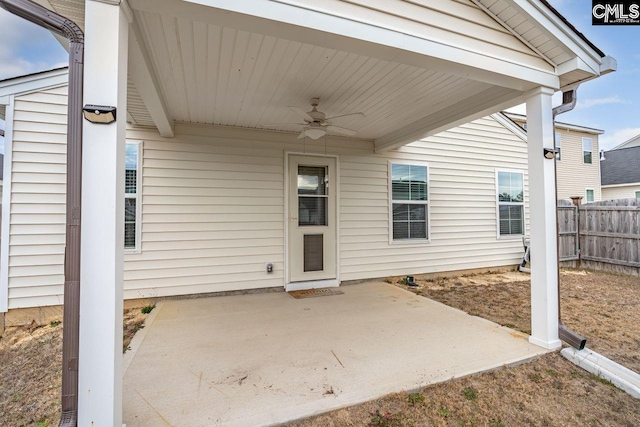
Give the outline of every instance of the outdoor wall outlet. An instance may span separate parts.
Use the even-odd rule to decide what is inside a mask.
[[[266,272],[269,273],[273,273],[273,264],[271,263],[267,263],[266,266]]]

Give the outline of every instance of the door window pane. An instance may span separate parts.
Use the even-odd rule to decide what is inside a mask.
[[[303,166],[298,166],[298,195],[327,195],[327,182],[326,180],[327,176],[325,167]]]
[[[125,234],[124,238],[125,242],[125,248],[136,248],[136,198],[125,198]]]
[[[299,204],[299,213],[298,211],[299,226],[324,226],[328,225],[327,198],[325,197],[309,197],[299,196],[298,200]]]
[[[304,235],[303,244],[303,250],[304,254],[303,259],[303,272],[318,271],[323,271],[323,234],[315,234],[313,235]]]

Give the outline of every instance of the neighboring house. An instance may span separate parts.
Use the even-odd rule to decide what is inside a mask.
[[[83,105],[99,105],[117,113],[108,125],[83,120],[82,222],[79,365],[69,358],[66,370],[79,366],[79,425],[121,425],[122,300],[128,298],[281,287],[288,289],[336,286],[345,281],[399,274],[438,272],[510,264],[519,258],[525,217],[529,217],[532,253],[530,342],[547,349],[559,348],[554,163],[543,156],[553,136],[552,96],[615,70],[617,65],[544,0],[342,1],[131,0],[127,2],[39,0],[78,24],[85,34]],[[6,178],[3,235],[1,256],[0,309],[60,303],[63,289],[66,135],[66,69],[1,82],[0,103],[6,105]],[[524,102],[528,105],[527,145],[503,116],[495,113]],[[328,128],[320,112],[338,116],[361,112],[335,121]],[[302,116],[307,119],[303,138],[298,138],[301,128],[289,124]],[[306,112],[313,97],[320,97],[319,111]],[[78,212],[70,212],[69,228],[78,223]],[[333,130],[352,135],[351,139],[332,136]],[[287,105],[302,109],[296,116]],[[78,289],[72,280],[66,289]]]
[[[600,163],[601,171],[602,175],[601,179],[603,200],[630,198],[640,198],[640,145],[636,146],[633,145],[625,148],[618,148],[608,151],[603,152]]]
[[[633,137],[630,139],[615,147],[612,149],[615,150],[625,148],[637,147],[640,146],[640,135],[636,135],[638,136]]]
[[[599,136],[605,131],[578,125],[555,121],[555,141],[559,153],[557,157],[557,183],[559,199],[569,199],[576,196],[583,197],[582,202],[586,203],[606,199],[602,194],[600,182],[599,141]],[[526,116],[518,114],[506,113],[507,116],[526,129]]]

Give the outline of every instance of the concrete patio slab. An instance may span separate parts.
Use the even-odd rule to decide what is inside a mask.
[[[295,299],[284,292],[196,299],[162,301],[128,356],[124,380],[123,412],[127,426],[247,426],[272,425],[363,402],[393,392],[416,389],[434,383],[526,360],[547,351],[529,343],[524,335],[385,283],[374,282],[340,287],[344,294],[311,299]]]

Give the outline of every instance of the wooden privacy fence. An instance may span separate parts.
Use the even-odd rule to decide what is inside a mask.
[[[640,275],[640,199],[619,199],[585,204],[575,208],[570,201],[558,201],[560,253],[561,261],[576,261],[583,267],[604,270],[616,271],[627,274]]]

